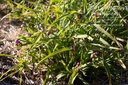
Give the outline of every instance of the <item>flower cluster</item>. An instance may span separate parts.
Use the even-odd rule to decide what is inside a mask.
[[[17,39],[15,42],[16,46],[17,45],[19,44],[19,40]]]
[[[51,18],[55,19],[56,17],[54,12],[51,13]]]

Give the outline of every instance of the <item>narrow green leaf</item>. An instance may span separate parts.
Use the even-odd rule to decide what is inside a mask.
[[[52,26],[54,26],[55,23],[61,19],[65,17],[68,17],[66,16],[70,14],[62,14],[61,16],[56,19],[49,25],[47,29],[50,30]]]
[[[100,41],[105,45],[110,46],[110,45],[107,41],[100,37]]]
[[[125,69],[127,69],[127,68],[123,61],[121,60],[120,55],[118,52],[118,61],[121,66]]]
[[[93,41],[93,38],[92,37],[87,35],[88,34],[82,34],[78,35],[75,35],[74,38],[88,38],[89,40]]]
[[[74,81],[78,74],[77,70],[75,69],[74,69],[72,74],[69,79],[68,85],[72,85]]]
[[[94,24],[95,27],[100,31],[110,38],[111,40],[115,41],[118,46],[122,48],[123,48],[122,44],[120,43],[113,37],[106,31],[98,24]]]
[[[114,38],[106,31],[99,25],[98,24],[94,24],[95,27],[100,31],[106,35],[111,39],[114,40]]]
[[[58,21],[59,21],[64,18],[69,17],[71,15],[76,13],[76,11],[71,11],[71,12],[64,14],[63,14],[52,22],[48,27],[47,29],[50,30],[53,25],[54,27],[54,24]]]
[[[20,71],[20,85],[22,85],[22,81],[23,81],[22,75],[23,67],[19,69]]]
[[[125,69],[127,69],[126,66],[120,58],[118,61],[121,66]]]
[[[87,38],[89,36],[85,34],[81,35],[83,34],[79,35],[75,35],[74,38]]]
[[[98,47],[100,47],[104,48],[106,47],[100,44],[92,43],[90,44]]]
[[[36,43],[39,42],[42,37],[42,33],[39,33],[37,37],[34,42]]]
[[[12,3],[9,1],[7,1],[7,2],[11,8],[12,10],[13,11],[14,11],[14,7]]]
[[[112,6],[111,5],[113,1],[114,0],[110,0],[105,4],[104,5],[101,9],[101,11],[103,11],[107,9],[110,9],[108,8]],[[105,2],[105,1],[104,0],[104,2]]]
[[[83,1],[84,9],[85,14],[87,11],[88,6],[87,5],[87,0],[81,0]]]
[[[128,39],[127,41],[126,47],[128,50]]]
[[[106,3],[106,0],[102,0],[103,3]]]
[[[46,77],[43,83],[42,84],[42,85],[46,85],[47,82],[49,78],[49,72],[47,72],[46,75]]]
[[[0,54],[0,58],[1,57],[5,56],[3,57],[9,57],[14,58],[14,56],[7,54]]]
[[[68,67],[62,59],[61,62],[65,68],[66,70],[66,71],[70,72],[68,68]]]
[[[108,79],[109,81],[109,85],[112,85],[112,82],[110,70],[108,65],[105,61],[103,56],[102,55],[103,60],[102,58],[103,65],[107,73]]]
[[[73,10],[74,11],[70,11],[70,15],[77,13],[77,11]]]
[[[36,38],[33,42],[32,40],[32,45],[30,49],[34,49],[32,48],[35,47],[42,37],[42,33],[40,31],[36,36]],[[31,38],[30,37],[30,39],[31,39]]]
[[[111,47],[110,45],[109,49],[120,50],[120,48],[115,47]]]
[[[55,6],[57,5],[52,5],[52,11],[54,12],[58,12],[62,13],[62,12],[59,7]]]
[[[84,85],[89,85],[89,83],[83,78],[81,77],[83,76],[78,76],[81,81],[82,81]]]
[[[57,2],[59,3],[61,0],[50,0],[51,2],[51,4]]]
[[[41,63],[45,60],[57,54],[65,51],[69,51],[71,49],[67,48],[61,48],[63,49],[59,49],[59,50],[52,53],[51,53],[45,57],[40,60],[39,63],[38,62],[36,68],[38,68]]]
[[[1,75],[0,78],[0,82],[7,78],[8,77],[12,76],[18,72],[19,70],[14,71],[14,69],[20,68],[18,67],[22,64],[20,63],[12,67]],[[6,74],[7,76],[5,76]],[[8,74],[9,75],[7,75],[7,74]]]
[[[17,8],[21,8],[34,12],[34,10],[30,8],[25,6],[26,5],[22,5],[18,3],[14,2],[17,6]]]
[[[62,73],[61,73],[57,75],[57,80],[58,80],[64,76],[66,75]]]

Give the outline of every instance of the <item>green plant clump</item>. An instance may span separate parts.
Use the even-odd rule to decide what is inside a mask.
[[[128,27],[123,25],[127,25],[127,19],[126,21],[128,11],[125,10],[125,2],[120,0],[35,0],[37,1],[31,0],[19,0],[18,2],[10,1],[6,1],[10,6],[12,11],[10,15],[11,19],[15,18],[20,20],[24,22],[24,26],[22,29],[28,33],[25,35],[19,35],[18,39],[20,43],[17,47],[21,53],[20,56],[16,56],[18,61],[16,68],[20,68],[20,72],[26,71],[33,76],[36,71],[46,72],[42,85],[45,85],[52,82],[52,85],[57,85],[57,82],[64,81],[69,85],[75,84],[77,78],[84,84],[88,85],[98,80],[99,81],[107,76],[109,85],[119,84],[120,79],[119,70],[123,68],[123,69],[127,70],[126,56],[128,53]],[[40,73],[40,75],[44,75]],[[22,77],[21,80],[22,83]]]

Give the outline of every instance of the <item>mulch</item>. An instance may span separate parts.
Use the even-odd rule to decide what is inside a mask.
[[[3,18],[5,15],[6,14],[4,10],[2,11],[0,7],[1,12],[0,13],[0,54],[3,54],[16,55],[18,51],[15,47],[15,41],[20,33],[20,26],[22,23],[22,22],[16,19],[15,19],[11,21],[9,21],[8,17]],[[16,59],[11,58],[8,56],[0,56],[0,77],[6,72],[11,69],[13,69],[11,68],[17,64],[17,63]],[[20,81],[20,75],[18,71],[16,74],[15,74],[11,76],[8,75],[12,72],[16,72],[15,71],[20,69],[15,69],[11,71],[3,76],[1,79],[4,78],[6,79],[4,79],[5,80],[0,81],[0,85],[19,85]],[[40,84],[35,84],[33,83],[34,81],[30,79],[27,78],[29,77],[25,75],[27,74],[22,74],[23,79],[22,84],[23,85],[38,85]],[[0,6],[1,8],[1,4]],[[8,77],[6,78],[5,77]]]

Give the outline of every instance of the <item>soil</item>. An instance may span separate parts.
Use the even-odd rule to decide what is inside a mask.
[[[10,22],[8,16],[5,15],[10,11],[7,9],[7,5],[5,4],[0,4],[0,54],[3,54],[16,55],[18,51],[15,46],[16,45],[15,42],[19,34],[21,34],[21,29],[20,27],[22,23],[21,21],[14,19],[11,21]],[[17,64],[17,60],[13,58],[11,58],[8,56],[4,56],[0,55],[0,76],[1,76],[10,69]],[[0,81],[0,85],[19,85],[20,81],[20,76],[19,72],[18,72],[12,76],[9,76],[10,72],[15,72],[16,71],[20,69],[15,69],[13,70],[8,73],[4,74],[6,75],[1,78],[4,80]],[[28,76],[25,75],[27,74],[22,74],[23,78],[22,85],[36,85],[36,84],[33,84],[34,81],[29,78],[28,80]],[[7,78],[5,77],[8,76]],[[37,85],[38,85],[40,84],[37,84]],[[6,79],[3,79],[4,78]]]

